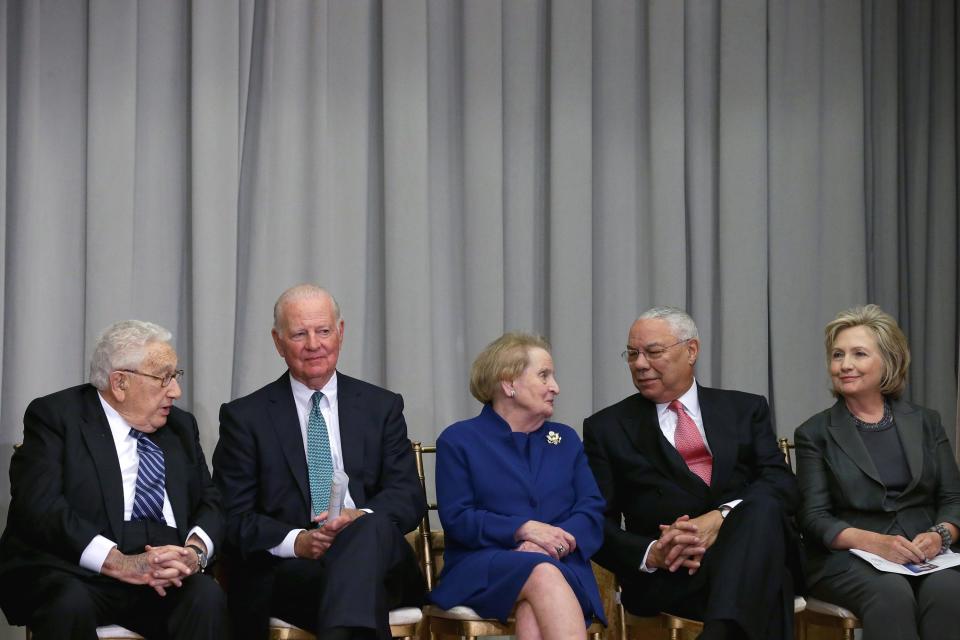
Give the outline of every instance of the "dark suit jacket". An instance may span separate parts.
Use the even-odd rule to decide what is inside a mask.
[[[98,533],[123,545],[123,492],[119,460],[109,426],[95,388],[86,383],[34,400],[27,408],[24,419],[24,440],[13,456],[10,471],[12,500],[6,529],[0,542],[0,579],[8,572],[26,567],[52,567],[83,575],[94,575],[78,565],[82,552]],[[197,424],[192,414],[173,407],[165,425],[151,436],[164,452],[167,490],[180,538],[184,541],[192,526],[200,526],[210,537],[216,548],[220,545],[225,527],[219,493],[212,482],[200,445]]]
[[[951,446],[936,412],[902,401],[892,402],[894,418],[910,471],[911,480],[906,489],[894,499],[889,498],[871,457],[858,433],[853,419],[840,398],[834,406],[813,416],[796,430],[797,472],[803,498],[800,519],[808,561],[810,585],[826,576],[846,571],[852,558],[850,552],[830,550],[829,545],[844,528],[852,527],[883,533],[899,529],[910,539],[938,522],[949,522],[960,527],[960,477]]]
[[[698,386],[698,394],[706,436],[714,457],[712,481],[709,488],[690,471],[677,451],[663,436],[659,426],[655,404],[636,394],[587,418],[584,423],[584,445],[592,469],[607,505],[605,515],[604,544],[594,560],[618,574],[626,590],[635,590],[634,596],[642,598],[644,588],[654,588],[648,574],[638,572],[647,548],[659,535],[658,525],[671,523],[681,515],[698,516],[728,501],[764,494],[782,502],[786,514],[794,513],[799,501],[796,482],[777,446],[770,422],[767,402],[762,396]]]
[[[245,557],[267,554],[267,550],[279,544],[292,529],[309,527],[311,514],[308,472],[302,437],[288,373],[284,373],[279,379],[248,395],[223,405],[220,412],[220,439],[213,458],[215,480],[222,491],[227,512],[227,537],[229,544]],[[403,533],[414,529],[427,509],[416,469],[403,415],[403,402],[400,395],[338,373],[338,413],[344,466],[349,479],[349,491],[358,508],[368,508],[391,519]]]

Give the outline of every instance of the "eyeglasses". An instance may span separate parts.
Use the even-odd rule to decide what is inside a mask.
[[[659,359],[664,355],[666,351],[678,345],[687,342],[693,338],[688,338],[677,342],[662,348],[658,348],[650,350],[641,348],[639,349],[629,347],[621,353],[621,358],[628,363],[635,362],[642,353],[648,361],[654,361]]]
[[[167,388],[174,379],[179,383],[184,374],[184,369],[179,369],[174,371],[163,376],[159,376],[134,370],[123,369],[119,371],[135,374],[155,379],[160,381],[160,386],[163,388]]]

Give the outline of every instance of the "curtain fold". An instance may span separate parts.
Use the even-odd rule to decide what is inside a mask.
[[[5,287],[0,302],[0,445],[19,441],[28,400],[84,380],[92,339],[109,323],[128,316],[154,320],[172,329],[187,377],[181,405],[197,414],[207,455],[216,444],[218,406],[279,376],[284,368],[269,336],[273,303],[283,288],[307,280],[325,284],[339,298],[347,326],[340,369],[403,393],[412,437],[432,442],[445,425],[479,411],[467,388],[470,361],[482,347],[505,330],[541,331],[552,340],[561,392],[556,418],[578,428],[584,416],[634,392],[620,354],[634,316],[656,303],[684,306],[697,320],[704,341],[697,376],[705,384],[767,394],[781,436],[830,403],[821,328],[839,309],[875,301],[899,318],[915,354],[907,397],[941,411],[946,425],[955,424],[958,400],[957,14],[951,0],[681,2],[616,0],[390,0],[177,0],[168,2],[0,1],[0,119],[0,273]],[[0,495],[7,494],[7,459],[0,458]]]

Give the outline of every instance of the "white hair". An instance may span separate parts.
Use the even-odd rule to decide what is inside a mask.
[[[274,306],[274,330],[280,331],[283,318],[283,310],[287,303],[297,300],[319,298],[327,297],[332,303],[335,317],[335,321],[339,322],[341,318],[340,306],[332,294],[327,290],[317,285],[306,283],[294,286],[284,291],[277,300]]]
[[[665,306],[656,306],[646,311],[639,316],[637,320],[646,320],[657,319],[665,321],[671,328],[676,338],[681,341],[695,339],[699,339],[699,333],[696,325],[691,316],[684,311],[675,307]]]
[[[147,346],[152,343],[170,343],[172,336],[170,331],[154,323],[137,320],[125,320],[110,325],[97,338],[91,358],[89,375],[90,383],[102,391],[109,387],[109,376],[114,371],[125,369],[137,369],[144,359]]]

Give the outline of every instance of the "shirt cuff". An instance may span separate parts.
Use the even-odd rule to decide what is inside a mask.
[[[212,540],[201,527],[195,526],[188,532],[187,541],[193,535],[197,535],[203,542],[206,548],[208,561],[214,556],[215,550],[214,545]]]
[[[79,560],[79,566],[95,573],[100,573],[103,565],[109,553],[113,548],[118,547],[116,543],[101,535],[96,535],[83,551]]]
[[[651,568],[647,566],[647,559],[650,552],[652,548],[656,541],[654,541],[649,544],[645,553],[642,560],[640,567],[640,571],[646,573],[653,573],[657,571],[656,567]]]
[[[730,507],[731,511],[733,509],[740,504],[743,500],[741,499],[736,499],[725,503],[719,506],[726,506]]]
[[[274,556],[282,558],[295,558],[295,541],[300,532],[305,531],[305,529],[294,529],[289,532],[280,544],[268,550]]]

